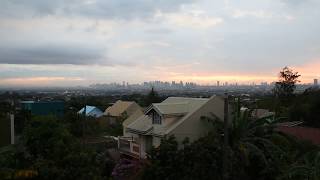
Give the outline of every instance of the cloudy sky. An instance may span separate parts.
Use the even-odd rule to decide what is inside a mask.
[[[39,0],[0,0],[0,86],[63,86],[128,81],[132,83],[154,80],[170,81],[175,80],[192,81],[204,84],[214,84],[217,80],[242,83],[266,81],[274,81],[280,69],[285,66],[289,66],[302,73],[302,82],[311,82],[313,78],[320,78],[320,0],[314,0],[194,0]]]

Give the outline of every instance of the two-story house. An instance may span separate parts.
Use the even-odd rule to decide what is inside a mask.
[[[210,116],[213,114],[219,119],[223,120],[224,114],[224,99],[217,96],[213,96],[210,98],[196,98],[174,97],[170,97],[160,103],[154,103],[141,115],[138,114],[134,117],[130,117],[124,121],[124,135],[120,137],[118,142],[120,153],[128,155],[137,158],[145,158],[147,153],[151,148],[152,146],[157,147],[161,144],[161,139],[167,136],[174,135],[179,144],[186,138],[188,138],[190,142],[194,141],[206,135],[212,128],[212,123],[206,121],[201,118],[203,116]]]

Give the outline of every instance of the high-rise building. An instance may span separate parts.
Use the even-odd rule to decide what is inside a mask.
[[[318,79],[314,79],[314,86],[318,86]]]
[[[219,88],[220,84],[220,81],[217,81],[217,85]]]

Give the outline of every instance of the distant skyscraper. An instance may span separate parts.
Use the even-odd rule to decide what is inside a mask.
[[[314,79],[314,86],[318,86],[318,79]]]
[[[217,81],[217,85],[219,88],[220,84],[220,81]]]

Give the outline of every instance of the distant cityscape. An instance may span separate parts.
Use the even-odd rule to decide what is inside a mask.
[[[238,88],[249,87],[255,87],[272,88],[275,84],[275,82],[267,83],[269,82],[262,82],[258,83],[258,84],[254,82],[245,84],[241,84],[236,82],[234,83],[224,82],[218,81],[217,80],[215,84],[208,84],[204,85],[202,84],[198,84],[194,82],[172,81],[171,82],[167,81],[152,81],[140,83],[131,84],[131,83],[124,81],[121,83],[114,82],[112,83],[101,83],[93,84],[89,85],[90,88],[97,89],[121,89],[125,88],[144,89],[156,88],[159,89],[186,89],[207,88],[235,88],[240,87]],[[314,79],[313,83],[298,84],[298,87],[303,87],[318,86],[318,79]]]
[[[52,97],[63,96],[67,97],[78,96],[103,96],[107,94],[117,96],[136,94],[146,94],[153,88],[159,93],[164,96],[179,95],[186,96],[184,95],[195,96],[210,96],[214,94],[220,95],[228,92],[235,95],[244,94],[254,95],[255,94],[260,94],[265,95],[272,94],[272,89],[274,88],[275,82],[270,83],[266,82],[243,84],[224,82],[218,81],[214,84],[202,85],[204,84],[198,84],[194,82],[172,81],[171,82],[165,81],[152,81],[132,84],[126,81],[119,83],[106,83],[92,84],[88,86],[62,87],[23,87],[19,88],[7,87],[0,87],[0,93],[11,92],[15,92],[26,95],[34,95],[34,93],[43,98],[39,99],[52,99]],[[318,79],[314,79],[312,83],[297,84],[296,89],[296,93],[300,93],[311,87],[319,87]],[[38,98],[31,98],[28,100],[34,100]]]

